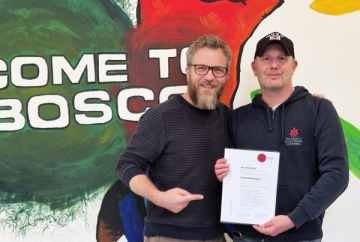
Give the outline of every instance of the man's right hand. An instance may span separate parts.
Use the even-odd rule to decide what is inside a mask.
[[[216,163],[214,169],[215,167],[215,172],[216,176],[220,182],[222,182],[224,177],[228,174],[229,168],[229,164],[227,163],[225,158],[220,158],[222,159],[218,159]]]
[[[194,200],[200,200],[204,198],[203,195],[197,194],[192,194],[190,193],[185,190],[178,188],[174,188],[162,193],[161,191],[161,195],[157,197],[157,199],[153,202],[157,205],[165,208],[171,211],[171,212],[178,213],[188,206],[189,202],[190,202]]]
[[[192,194],[182,189],[178,188],[174,188],[164,192],[158,190],[158,189],[149,179],[145,174],[135,175],[130,181],[129,184],[131,190],[137,194],[151,201],[156,205],[167,209],[172,212],[177,213],[184,209],[184,208],[188,206],[189,202],[196,200],[200,200],[204,198],[203,195],[197,194]]]

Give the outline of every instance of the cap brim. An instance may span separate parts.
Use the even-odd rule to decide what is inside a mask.
[[[290,51],[285,44],[278,40],[272,40],[268,42],[264,45],[263,46],[260,50],[255,53],[254,60],[258,55],[258,57],[262,56],[263,53],[266,47],[271,43],[278,43],[282,45],[285,51],[288,55],[289,56],[293,56],[293,55]]]

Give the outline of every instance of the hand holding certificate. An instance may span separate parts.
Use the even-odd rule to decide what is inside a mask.
[[[279,162],[279,152],[256,151],[252,150],[225,149],[225,157],[230,167],[228,174],[224,177],[223,182],[221,213],[221,222],[245,224],[262,224],[274,217],[275,215],[276,198]]]

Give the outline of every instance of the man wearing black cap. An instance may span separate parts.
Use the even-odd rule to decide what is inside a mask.
[[[322,226],[325,211],[347,187],[349,176],[347,152],[344,136],[338,116],[332,104],[327,100],[314,97],[303,87],[299,86],[294,88],[292,84],[292,77],[298,64],[295,58],[293,42],[278,32],[274,32],[266,36],[259,41],[256,48],[254,59],[251,65],[255,76],[257,76],[261,89],[262,94],[256,95],[251,104],[236,109],[232,118],[230,144],[231,148],[274,151],[280,152],[280,157],[277,194],[275,217],[261,225],[235,225],[233,241],[254,242],[266,241],[279,242],[320,242],[323,235]],[[215,166],[215,173],[220,181],[226,176],[230,168],[224,159],[219,159]]]

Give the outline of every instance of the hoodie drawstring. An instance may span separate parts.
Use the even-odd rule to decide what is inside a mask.
[[[271,109],[267,107],[266,110],[267,112],[268,126],[269,131],[272,131],[273,129],[273,123],[272,116],[270,112]]]
[[[284,103],[280,106],[282,107],[281,118],[281,143],[283,144],[285,140],[284,133],[284,118],[285,114],[284,111],[285,113],[285,108]]]

